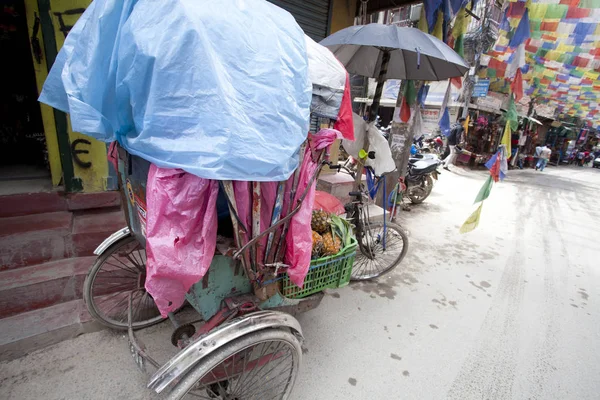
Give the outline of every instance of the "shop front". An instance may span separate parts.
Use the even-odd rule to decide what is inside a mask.
[[[504,99],[503,95],[491,92],[486,96],[477,98],[469,107],[469,124],[465,134],[464,140],[465,144],[461,150],[459,155],[457,161],[465,165],[476,166],[483,164],[497,151],[498,144],[502,134],[504,126],[501,116],[501,109]]]

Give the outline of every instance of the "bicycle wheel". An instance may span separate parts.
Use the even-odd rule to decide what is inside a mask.
[[[372,279],[387,273],[396,267],[403,259],[408,249],[408,239],[401,227],[393,223],[386,222],[384,231],[384,226],[383,222],[377,222],[362,225],[363,232],[358,239],[359,243],[359,247],[352,270],[351,279],[355,281]]]
[[[93,318],[110,328],[123,330],[128,328],[128,300],[130,293],[132,296],[132,327],[138,329],[146,327],[159,322],[163,320],[153,299],[145,290],[146,268],[146,256],[145,251],[137,240],[132,235],[119,240],[112,245],[97,259],[87,275],[84,283],[83,296],[86,305]]]
[[[252,400],[287,399],[292,391],[297,376],[302,354],[300,343],[297,337],[287,330],[279,329],[267,329],[260,331],[254,332],[232,341],[200,361],[173,389],[169,395],[169,400],[192,399],[223,399],[232,400],[237,399]]]

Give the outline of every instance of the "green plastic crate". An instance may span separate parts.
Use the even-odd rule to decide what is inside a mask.
[[[328,288],[337,288],[345,286],[349,283],[356,253],[357,241],[353,238],[351,244],[347,246],[336,255],[324,257],[311,261],[311,266],[305,278],[303,288],[300,288],[290,281],[289,276],[285,275],[282,285],[282,294],[288,298],[302,298],[321,291]]]

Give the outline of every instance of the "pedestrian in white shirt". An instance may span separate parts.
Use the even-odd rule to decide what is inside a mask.
[[[551,149],[547,146],[549,145],[544,145],[546,146],[542,147],[539,155],[539,159],[537,164],[536,166],[536,170],[538,170],[543,171],[550,158],[551,154]],[[537,149],[536,147],[536,151],[537,153]]]

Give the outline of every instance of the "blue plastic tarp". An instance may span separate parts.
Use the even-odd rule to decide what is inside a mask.
[[[42,91],[40,101],[70,114],[72,129],[106,142],[117,140],[130,152],[164,168],[179,168],[207,179],[267,181],[286,180],[298,165],[299,149],[308,132],[312,88],[308,75],[306,48],[303,32],[289,13],[263,0],[222,0],[218,1],[180,0],[94,0],[72,29],[58,55]]]

